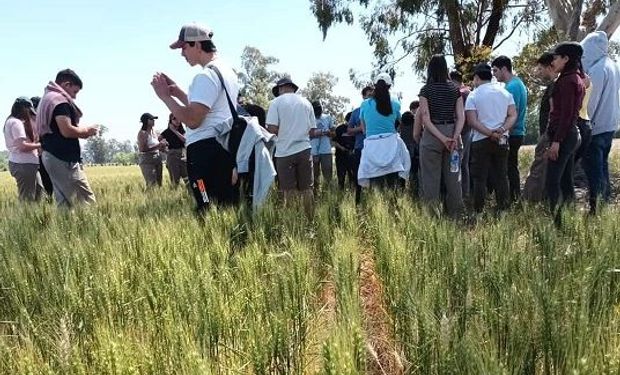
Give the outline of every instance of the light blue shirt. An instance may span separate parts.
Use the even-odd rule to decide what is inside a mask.
[[[505,84],[505,89],[512,94],[515,104],[518,117],[509,135],[524,136],[526,131],[525,121],[527,112],[527,90],[524,84],[520,78],[514,76],[510,81]]]
[[[391,100],[392,112],[389,116],[385,116],[379,113],[376,108],[377,103],[373,97],[364,101],[360,107],[360,118],[365,122],[365,133],[366,137],[387,133],[396,133],[396,122],[400,117],[400,103],[393,99]]]
[[[323,136],[315,138],[311,138],[310,142],[311,144],[311,154],[314,156],[328,154],[332,153],[331,141],[329,136]],[[333,129],[333,121],[331,117],[327,115],[323,114],[320,118],[316,119],[316,128],[321,131]]]
[[[360,108],[358,107],[353,111],[348,123],[348,127],[351,128],[355,128],[359,126],[360,120]],[[356,150],[360,150],[364,148],[363,147],[365,137],[364,133],[360,132],[359,133],[355,133],[355,143],[354,147]]]

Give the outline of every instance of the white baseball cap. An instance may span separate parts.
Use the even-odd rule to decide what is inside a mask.
[[[388,73],[382,72],[375,77],[375,85],[381,80],[383,80],[387,85],[391,86],[392,84],[392,79]]]

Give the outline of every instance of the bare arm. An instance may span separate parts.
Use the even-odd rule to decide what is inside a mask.
[[[61,115],[59,116],[55,116],[55,120],[58,126],[60,132],[63,137],[68,138],[75,138],[73,139],[81,138],[85,139],[97,134],[97,128],[93,126],[73,126],[71,123],[71,119],[67,116]]]
[[[510,131],[510,130],[514,125],[515,124],[518,117],[518,115],[516,111],[516,106],[511,104],[508,108],[507,117],[503,125],[503,127],[506,131]]]
[[[275,135],[278,135],[279,126],[278,126],[271,124],[267,124],[267,131]]]
[[[470,126],[477,131],[482,134],[489,137],[492,137],[494,133],[480,122],[477,115],[477,111],[475,110],[468,110],[466,113],[467,121]]]
[[[209,107],[199,103],[193,102],[189,103],[189,105],[180,105],[173,97],[169,96],[161,99],[164,103],[177,119],[188,126],[191,129],[195,129],[199,127],[204,119],[210,111]]]
[[[456,140],[459,138],[464,125],[465,119],[464,106],[462,96],[457,99],[455,110],[456,121],[453,135],[453,139]]]
[[[30,151],[39,149],[41,146],[41,144],[37,142],[30,142],[25,138],[21,138],[16,141],[18,142],[17,147],[20,151],[24,152],[28,152]]]
[[[430,113],[428,105],[428,102],[426,98],[421,96],[419,99],[419,106],[418,111],[420,115],[424,128],[428,131],[440,141],[445,144],[449,138],[442,134],[432,122],[430,117]]]
[[[413,137],[415,141],[415,142],[419,144],[420,142],[423,128],[421,116],[420,112],[421,111],[417,110],[414,118]]]

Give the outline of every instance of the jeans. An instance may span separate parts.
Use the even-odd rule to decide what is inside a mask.
[[[607,132],[592,136],[589,146],[586,151],[584,157],[584,165],[589,182],[590,192],[590,210],[596,211],[596,203],[599,197],[609,201],[611,195],[610,186],[608,160],[609,154],[611,149],[614,132]]]
[[[549,207],[552,213],[558,218],[562,205],[556,210],[560,197],[561,192],[564,203],[573,201],[575,196],[573,176],[574,158],[575,152],[579,146],[580,138],[577,128],[573,127],[571,130],[560,144],[558,157],[555,161],[549,159],[547,163],[547,168],[546,185]]]
[[[523,136],[510,136],[508,142],[509,140],[509,150],[507,162],[507,173],[509,184],[510,194],[510,198],[513,203],[518,200],[520,196],[520,176],[519,169],[518,154],[524,138]]]
[[[476,212],[481,212],[484,208],[487,195],[487,184],[491,175],[491,184],[495,193],[498,208],[501,210],[508,208],[509,204],[509,186],[507,174],[508,145],[500,145],[496,142],[486,138],[472,143],[471,150],[471,176],[473,180],[473,207]]]
[[[579,119],[577,123],[581,139],[581,143],[575,154],[574,160],[576,165],[580,159],[584,157],[586,152],[587,151],[592,138],[592,129],[589,121],[587,120]]]

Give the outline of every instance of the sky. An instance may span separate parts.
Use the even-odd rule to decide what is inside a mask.
[[[0,64],[0,118],[6,118],[15,98],[21,96],[41,96],[47,82],[54,79],[57,72],[65,68],[72,68],[84,81],[84,89],[78,94],[77,102],[83,112],[81,125],[104,124],[109,130],[107,137],[134,142],[140,127],[139,118],[142,113],[149,112],[160,117],[155,129],[165,129],[168,110],[155,95],[150,85],[154,72],[163,71],[185,89],[200,67],[189,67],[179,50],[169,50],[169,44],[175,41],[183,24],[194,22],[209,26],[214,32],[213,39],[220,57],[236,69],[240,68],[240,57],[244,47],[248,45],[258,48],[264,54],[280,59],[274,70],[288,73],[296,84],[303,87],[313,72],[328,71],[340,79],[334,93],[351,98],[350,108],[357,107],[362,97],[349,80],[349,69],[370,74],[373,59],[372,49],[359,25],[339,25],[331,28],[325,41],[310,8],[310,0],[242,0],[217,1],[89,0],[32,0],[27,2],[5,2],[2,6],[3,20],[0,24],[0,47],[4,52]],[[391,92],[402,94],[403,107],[416,98],[422,83],[408,63],[403,61]],[[497,51],[512,56],[527,40],[519,35]],[[3,138],[0,149],[6,149]]]

